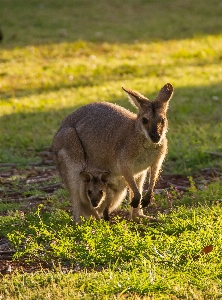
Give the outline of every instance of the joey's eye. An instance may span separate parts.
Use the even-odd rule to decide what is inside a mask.
[[[91,190],[88,190],[88,195],[91,195],[92,194]]]
[[[100,190],[99,194],[100,192],[100,195],[103,195],[103,190]]]
[[[147,124],[148,123],[148,119],[146,118],[142,118],[142,122],[143,124]]]

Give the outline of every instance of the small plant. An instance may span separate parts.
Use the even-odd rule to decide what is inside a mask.
[[[183,196],[183,192],[178,190],[178,188],[176,187],[172,187],[172,185],[169,191],[166,191],[167,201],[170,209],[171,207],[172,209],[174,202],[178,202],[182,197]]]
[[[187,190],[191,193],[195,193],[197,190],[195,182],[192,177],[193,176],[189,176],[186,178],[188,178],[190,185],[189,189]]]

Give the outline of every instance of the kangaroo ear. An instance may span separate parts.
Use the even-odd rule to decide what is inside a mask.
[[[146,103],[149,102],[149,99],[144,96],[141,94],[135,91],[126,89],[122,87],[122,88],[127,94],[129,100],[131,104],[137,108],[141,109],[144,104],[148,104]]]
[[[108,172],[102,172],[99,176],[100,180],[104,183],[107,183],[109,179],[110,175],[110,173]]]
[[[174,90],[172,85],[170,83],[166,83],[168,84],[165,84],[159,92],[155,100],[155,101],[164,102],[168,102],[171,98],[173,94],[173,90]]]
[[[93,176],[90,172],[82,171],[80,174],[80,176],[83,182],[88,183],[92,180]]]

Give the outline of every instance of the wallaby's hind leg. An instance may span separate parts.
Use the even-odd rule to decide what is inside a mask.
[[[53,149],[53,155],[54,161],[62,179],[69,193],[71,203],[73,211],[73,218],[75,223],[81,223],[81,219],[80,216],[83,215],[81,205],[81,200],[79,192],[79,174],[82,169],[85,159],[85,155],[80,141],[74,128],[68,127],[70,128],[63,128],[58,131],[54,137],[52,149]]]
[[[130,207],[130,219],[131,219],[135,221],[139,221],[140,218],[146,218],[148,217],[143,214],[143,211],[139,204],[137,208]],[[137,186],[140,193],[141,195],[142,193],[144,183],[147,173],[147,171],[146,171],[142,173],[136,178],[136,180]],[[132,193],[133,195],[131,188],[129,194],[131,201]]]
[[[80,216],[82,212],[81,211],[81,201],[79,191],[79,173],[82,167],[81,164],[77,164],[73,162],[66,150],[63,147],[57,154],[57,162],[59,171],[63,181],[69,193],[70,201],[72,206],[73,214],[73,221],[76,223],[81,223],[81,219]]]

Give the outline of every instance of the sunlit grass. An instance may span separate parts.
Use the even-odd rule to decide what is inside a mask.
[[[22,161],[21,156],[33,159],[31,153],[26,152],[27,148],[38,149],[50,146],[54,134],[63,118],[69,113],[79,107],[90,102],[101,101],[113,101],[134,111],[127,100],[121,88],[123,86],[137,90],[153,99],[161,87],[167,82],[171,82],[175,88],[175,93],[170,105],[169,115],[170,129],[168,134],[169,140],[169,161],[174,160],[173,164],[169,162],[170,172],[181,172],[188,173],[201,168],[207,164],[214,165],[215,161],[210,162],[204,151],[220,149],[221,124],[221,86],[222,76],[221,67],[222,35],[179,40],[144,43],[137,42],[133,44],[118,44],[102,43],[98,44],[82,41],[50,45],[36,46],[30,46],[9,50],[2,50],[1,63],[5,68],[1,75],[1,122],[2,133],[0,139],[2,145],[0,155],[2,161]]]
[[[220,54],[222,50],[222,36],[218,35],[179,41],[174,40],[166,42],[152,43],[143,44],[139,42],[135,44],[96,44],[83,42],[67,43],[44,46],[30,46],[19,49],[2,51],[1,61],[4,66],[4,72],[1,72],[1,95],[2,99],[22,98],[27,95],[41,93],[49,91],[57,91],[63,88],[94,86],[98,86],[114,81],[124,82],[126,80],[130,80],[132,86],[135,79],[145,79],[147,83],[143,90],[146,92],[152,93],[159,85],[161,81],[170,80],[179,88],[189,85],[190,86],[210,85],[215,84],[221,81],[221,69],[220,65],[222,58]]]

